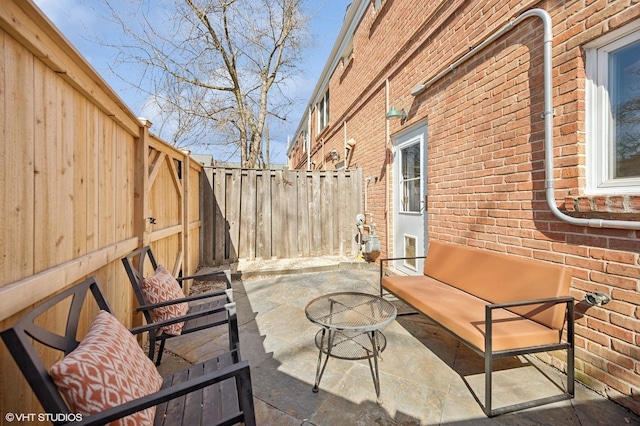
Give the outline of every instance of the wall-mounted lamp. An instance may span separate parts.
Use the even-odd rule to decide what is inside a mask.
[[[388,120],[392,120],[400,118],[402,122],[403,121],[407,118],[407,113],[405,109],[403,108],[399,111],[394,107],[396,106],[391,106],[391,108],[386,114],[386,119]]]
[[[606,294],[602,292],[596,291],[591,293],[587,293],[585,296],[585,302],[592,306],[601,306],[606,304],[610,302],[611,298]]]
[[[340,156],[336,149],[335,148],[330,151],[330,156],[333,161],[338,161],[340,157]]]

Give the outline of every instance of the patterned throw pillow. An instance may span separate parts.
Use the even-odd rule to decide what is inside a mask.
[[[178,283],[168,270],[159,264],[154,275],[143,280],[142,291],[144,297],[148,304],[153,304],[183,298],[184,294]],[[187,301],[182,303],[156,308],[151,311],[151,316],[154,322],[175,318],[187,314],[189,307]],[[172,335],[180,335],[185,322],[181,322],[162,327],[162,330],[166,333]]]
[[[157,391],[161,388],[163,379],[158,373],[152,361],[145,355],[132,334],[110,313],[101,310],[96,317],[89,331],[76,349],[52,366],[50,374],[54,382],[69,404],[71,411],[87,415],[99,413],[107,409],[147,395]],[[114,425],[152,425],[156,408],[152,406],[110,424]]]

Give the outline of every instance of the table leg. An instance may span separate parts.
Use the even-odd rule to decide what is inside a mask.
[[[378,348],[376,336],[376,331],[372,331],[368,333],[371,342],[373,354],[373,366],[372,363],[371,358],[368,358],[370,368],[375,387],[377,400],[378,404],[382,404],[382,401],[380,397],[380,381],[378,365]]]
[[[312,390],[316,394],[319,390],[319,384],[331,353],[331,349],[333,344],[334,333],[330,330],[323,328],[322,331],[322,335],[320,344],[318,361],[317,366],[316,377],[314,386]],[[324,363],[322,363],[322,357],[325,339],[328,330],[327,343],[327,351]]]

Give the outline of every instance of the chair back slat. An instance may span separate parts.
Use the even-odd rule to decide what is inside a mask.
[[[93,276],[40,304],[20,318],[13,327],[0,332],[0,336],[46,412],[61,413],[70,413],[69,408],[55,385],[37,351],[32,339],[43,345],[55,350],[62,352],[66,355],[78,346],[77,333],[81,311],[88,292],[90,290],[99,309],[113,312]],[[71,297],[64,334],[55,333],[42,327],[35,322],[37,318],[50,309],[54,308]]]
[[[153,273],[157,269],[158,265],[149,246],[145,246],[132,252],[121,260],[122,261],[137,299],[140,306],[148,304],[144,297],[142,290],[142,283],[145,278],[144,271],[145,260],[148,258],[153,268]],[[142,311],[148,324],[153,322],[149,311]]]

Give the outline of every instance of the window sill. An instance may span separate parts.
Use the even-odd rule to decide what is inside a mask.
[[[628,219],[633,220],[640,219],[640,195],[600,195],[596,196],[565,197],[563,209],[572,216],[579,217],[606,219]]]

